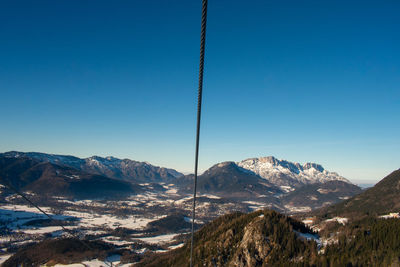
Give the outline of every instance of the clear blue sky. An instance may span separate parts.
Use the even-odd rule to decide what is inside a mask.
[[[210,0],[206,51],[204,99],[201,139],[200,166],[202,171],[217,162],[271,155],[300,163],[315,162],[356,182],[376,181],[400,166],[400,123],[400,1],[240,1]],[[0,151],[16,150],[68,154],[85,157],[95,154],[135,159],[188,172],[193,171],[195,120],[201,1],[176,0],[78,1],[10,1],[0,1]]]

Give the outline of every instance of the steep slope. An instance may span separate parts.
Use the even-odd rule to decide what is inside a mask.
[[[330,172],[324,169],[322,166],[315,163],[307,163],[303,165],[283,160],[276,159],[275,157],[269,156],[271,157],[250,158],[237,163],[238,166],[251,171],[275,185],[280,186],[286,186],[294,188],[300,187],[306,184],[319,183],[324,183],[330,181],[342,181],[347,183],[351,182],[334,172]]]
[[[113,178],[136,182],[168,182],[174,180],[174,179],[183,175],[175,170],[171,169],[154,166],[146,162],[142,162],[125,159],[120,159],[112,157],[106,157],[106,158],[95,156],[83,159],[73,156],[57,155],[33,152],[26,152],[28,153],[11,151],[0,154],[0,157],[14,158],[25,157],[37,160],[43,162],[48,162],[62,166],[66,166],[72,168],[89,173],[96,174]]]
[[[251,172],[248,171],[238,166],[233,162],[225,162],[214,165],[198,177],[198,186],[197,186],[199,193],[210,193],[225,197],[236,198],[252,198],[272,196],[283,192],[279,188],[275,186]],[[192,192],[192,180],[187,179],[188,183],[184,189],[188,192]]]
[[[126,194],[130,194],[140,190],[140,186],[136,186],[126,182],[109,178],[99,175],[89,174],[75,169],[46,162],[42,162],[29,158],[8,158],[0,157],[0,183],[5,185],[10,184],[18,190],[26,191],[30,191],[43,196],[47,195],[52,196],[63,196],[79,198],[105,198],[109,197],[122,196]]]
[[[400,212],[400,170],[396,170],[383,179],[373,187],[368,189],[360,194],[353,197],[345,201],[318,211],[317,213],[325,217],[340,216],[349,216],[354,217],[366,215],[379,215],[386,214],[390,212]]]
[[[0,157],[0,179],[1,177],[0,183],[2,183],[4,179],[13,186],[18,189],[23,188],[29,184],[39,179],[42,173],[42,171],[38,169],[37,165],[41,162],[26,158],[14,158]]]
[[[301,223],[291,218],[269,210],[265,210],[246,214],[236,213],[223,216],[206,225],[195,234],[194,261],[194,266],[282,266],[282,264],[290,264],[287,266],[306,265],[317,256],[317,246],[315,242],[307,241],[303,238],[304,234],[312,235],[312,232]],[[188,242],[185,246],[172,252],[145,260],[137,265],[139,266],[187,266],[189,259],[190,244]]]

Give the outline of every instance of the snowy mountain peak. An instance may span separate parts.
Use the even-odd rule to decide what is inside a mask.
[[[267,157],[252,158],[237,162],[237,165],[245,169],[253,172],[272,183],[279,186],[293,186],[295,187],[313,183],[323,183],[336,180],[351,183],[351,182],[334,172],[330,172],[324,169],[321,165],[314,163],[307,163],[302,165],[298,163],[278,159],[272,156]]]
[[[313,168],[319,171],[319,172],[323,172],[324,170],[324,169],[321,165],[314,163],[307,163],[303,165],[303,169],[309,169]]]
[[[111,167],[115,168],[121,164],[122,160],[114,157],[109,156],[104,158],[99,156],[91,156],[91,157],[84,159],[83,159],[86,163],[87,165],[91,166],[104,167],[108,168]]]

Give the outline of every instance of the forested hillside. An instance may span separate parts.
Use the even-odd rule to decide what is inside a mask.
[[[308,241],[301,237],[302,234],[314,234],[300,222],[271,210],[265,210],[248,214],[234,213],[220,217],[204,227],[195,234],[194,266],[298,266],[309,265],[317,259],[317,243],[313,241]],[[150,257],[141,262],[138,266],[186,266],[189,261],[190,244],[186,244],[184,247],[158,257]]]
[[[286,216],[270,210],[266,210],[245,214],[236,213],[223,216],[202,228],[195,236],[194,260],[195,266],[322,266],[400,266],[400,219],[380,219],[371,217],[345,226],[341,230],[336,241],[324,245],[318,236],[300,222]],[[156,257],[150,255],[141,262],[138,266],[187,266],[189,262],[190,244],[187,243],[184,247]]]

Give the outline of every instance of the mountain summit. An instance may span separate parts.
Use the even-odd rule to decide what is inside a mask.
[[[314,163],[308,163],[301,165],[301,164],[284,160],[280,160],[272,156],[267,157],[251,158],[236,163],[237,165],[242,168],[253,172],[276,186],[287,186],[296,188],[304,185],[318,183],[325,183],[329,181],[342,181],[351,184],[351,182],[345,178],[334,172],[330,172],[324,169],[321,165]]]

